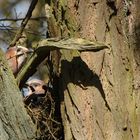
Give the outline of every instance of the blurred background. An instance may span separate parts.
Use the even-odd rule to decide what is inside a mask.
[[[14,37],[16,32],[19,28],[21,23],[27,12],[31,2],[31,0],[0,0],[0,48],[1,48],[5,51]],[[46,38],[47,26],[46,18],[44,13],[44,0],[40,0],[36,6],[35,11],[34,9],[32,17],[30,20],[27,25],[25,29],[22,37],[20,40],[19,44],[24,46],[27,47],[31,47],[32,43],[35,41],[36,41],[41,38]]]

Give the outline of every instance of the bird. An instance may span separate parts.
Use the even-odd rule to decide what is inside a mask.
[[[11,47],[7,49],[6,54],[6,58],[8,61],[8,63],[11,68],[14,75],[16,75],[23,65],[23,64],[25,61],[27,57],[27,54],[33,52],[33,50],[27,48],[22,46],[13,46],[15,47]]]
[[[32,92],[33,90],[35,94],[40,95],[44,95],[47,89],[47,86],[44,81],[39,79],[34,78],[26,82],[26,86],[27,84],[32,90]]]
[[[44,81],[39,79],[33,78],[29,80],[28,80],[22,89],[22,93],[24,97],[24,103],[28,105],[32,100],[33,102],[38,100],[40,96],[41,97],[44,97],[46,94],[48,88],[47,87],[47,86]]]

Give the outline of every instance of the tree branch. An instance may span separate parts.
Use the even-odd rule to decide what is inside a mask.
[[[11,21],[15,22],[20,21],[25,19],[23,18],[1,18],[0,21]],[[35,20],[46,19],[46,17],[32,17],[34,18],[30,18],[30,20]]]
[[[93,41],[85,40],[87,39],[77,38],[63,39],[61,40],[53,38],[49,39],[45,39],[38,42],[35,47],[35,50],[31,57],[29,58],[28,59],[23,67],[19,72],[17,75],[16,79],[18,84],[20,88],[24,85],[28,78],[33,75],[36,71],[37,66],[49,55],[50,51],[55,50],[61,49],[72,50],[76,50],[81,52],[82,51],[98,51],[103,49],[110,48],[107,45]]]
[[[40,40],[42,41],[38,42],[38,48],[46,46],[48,47],[46,49],[50,50],[63,49],[71,50],[86,51],[98,51],[106,48],[110,48],[108,46],[102,43],[100,43],[96,41],[92,41],[80,38],[75,38],[61,39],[51,38],[47,38],[49,39]]]
[[[39,0],[32,0],[31,4],[25,17],[21,24],[21,26],[19,30],[17,32],[14,39],[13,40],[10,44],[10,47],[14,46],[16,43],[20,38],[25,27],[29,20],[32,15],[32,13],[38,1]]]

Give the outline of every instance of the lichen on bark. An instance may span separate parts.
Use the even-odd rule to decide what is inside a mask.
[[[2,51],[0,49],[0,97],[1,95],[0,102],[0,139],[5,140],[11,139],[12,140],[27,139],[31,140],[35,139],[35,128],[30,118],[27,113],[22,100],[21,92],[20,92],[13,75],[12,72],[9,67]]]

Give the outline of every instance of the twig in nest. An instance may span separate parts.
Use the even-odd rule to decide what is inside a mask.
[[[48,124],[47,123],[47,122],[42,121],[43,124],[47,127],[49,132],[54,139],[54,140],[58,140],[57,139],[52,132]]]

